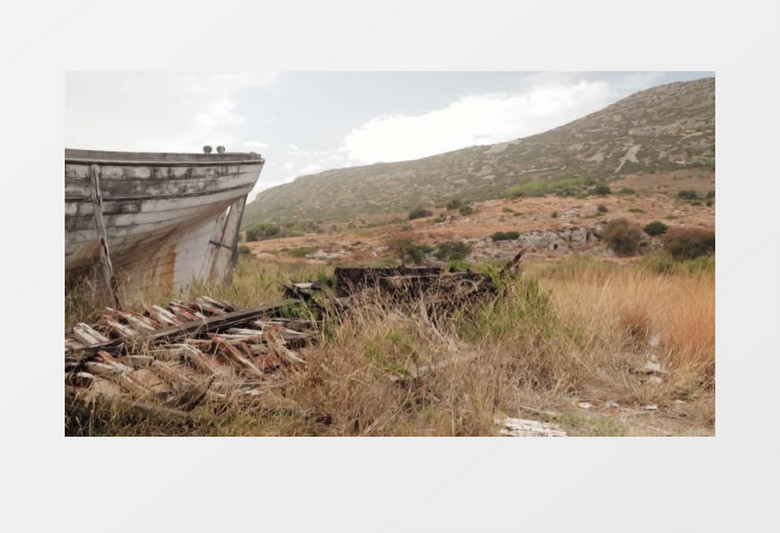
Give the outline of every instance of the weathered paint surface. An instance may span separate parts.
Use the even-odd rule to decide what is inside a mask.
[[[162,287],[183,291],[194,281],[218,282],[227,278],[232,270],[239,225],[246,197],[258,179],[264,160],[255,154],[149,154],[66,150],[65,167],[65,250],[66,278],[92,267],[100,258],[89,187],[89,165],[99,164],[104,221],[113,265],[125,290],[138,290],[148,287]]]

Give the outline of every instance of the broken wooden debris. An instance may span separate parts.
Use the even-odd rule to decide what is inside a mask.
[[[191,410],[205,402],[216,401],[223,402],[229,398],[250,401],[262,393],[264,386],[280,383],[280,371],[306,363],[305,358],[296,350],[315,340],[320,325],[311,321],[277,316],[284,307],[299,301],[287,301],[251,309],[239,310],[231,304],[202,296],[193,302],[172,302],[166,307],[156,305],[147,307],[145,314],[107,308],[95,324],[78,323],[65,340],[65,377],[71,404],[82,410],[91,402],[97,401],[110,406],[120,406],[133,412],[190,421],[182,412]]]
[[[249,309],[238,309],[232,304],[204,296],[190,302],[174,301],[165,306],[149,305],[143,313],[107,307],[95,324],[77,323],[65,340],[65,368],[66,392],[72,404],[83,407],[98,401],[113,406],[119,405],[132,411],[192,421],[185,412],[212,401],[252,401],[267,388],[289,382],[284,373],[306,364],[306,356],[300,351],[318,340],[323,324],[321,316],[332,311],[338,314],[350,309],[361,292],[379,291],[389,303],[414,304],[424,302],[420,310],[430,322],[458,307],[473,308],[480,299],[498,293],[497,283],[489,275],[469,271],[453,272],[437,267],[394,267],[361,269],[336,268],[335,294],[318,281],[294,283],[284,290],[289,298],[280,302]],[[285,316],[292,307],[304,303],[312,310],[311,319]],[[437,364],[415,370],[415,377],[439,368]],[[514,270],[519,262],[520,253],[511,264]],[[313,297],[320,291],[323,297]]]

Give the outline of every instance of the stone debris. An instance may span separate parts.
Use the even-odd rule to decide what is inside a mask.
[[[580,402],[576,405],[582,409],[590,409],[592,406],[592,404],[588,402]]]

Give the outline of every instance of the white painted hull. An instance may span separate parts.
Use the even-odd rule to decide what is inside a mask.
[[[219,282],[226,279],[232,271],[239,225],[246,197],[258,179],[264,160],[255,154],[156,154],[65,150],[65,261],[66,279],[99,265],[100,260],[89,173],[92,166],[98,174],[103,206],[102,212],[111,260],[121,285],[127,290],[141,290],[151,286],[184,291],[193,281]]]

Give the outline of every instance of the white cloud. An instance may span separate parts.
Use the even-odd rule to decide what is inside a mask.
[[[582,81],[578,83],[538,85],[523,93],[501,93],[467,96],[440,109],[417,116],[397,115],[377,117],[354,129],[345,137],[342,147],[350,160],[360,164],[416,159],[469,146],[507,141],[545,131],[595,111],[614,101],[615,97],[607,83]]]
[[[65,78],[65,139],[67,147],[113,150],[148,151],[199,151],[204,144],[227,146],[228,150],[237,149],[238,139],[233,129],[246,124],[246,119],[235,111],[234,95],[243,90],[270,85],[278,77],[276,73],[262,72],[222,74],[218,73],[134,72],[113,73],[108,72],[68,72]]]
[[[312,163],[303,167],[300,172],[301,175],[310,174],[318,170],[322,169],[322,165],[316,163]]]
[[[269,148],[269,147],[268,143],[260,141],[248,141],[243,144],[249,148],[252,148],[264,150]]]
[[[294,162],[290,161],[289,161],[285,163],[284,168],[288,170],[293,168],[295,166]]]

